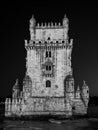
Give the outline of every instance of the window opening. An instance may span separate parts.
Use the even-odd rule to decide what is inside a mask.
[[[49,51],[49,57],[51,57],[51,51]]]
[[[46,64],[46,70],[48,70],[48,66]]]
[[[51,51],[46,51],[46,57],[51,57]]]
[[[48,51],[46,51],[46,57],[48,57]]]
[[[49,70],[51,70],[51,66],[49,66]]]
[[[46,82],[46,87],[51,87],[51,82],[52,81],[48,80]]]

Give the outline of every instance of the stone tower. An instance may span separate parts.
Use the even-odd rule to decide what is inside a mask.
[[[27,75],[31,78],[32,82],[32,96],[46,96],[63,97],[64,95],[64,81],[67,75],[68,75],[71,73],[72,73],[71,65],[71,61],[72,43],[73,43],[71,39],[70,44],[68,41],[68,20],[65,15],[62,26],[59,24],[58,26],[57,24],[53,25],[53,23],[46,25],[41,24],[41,26],[39,26],[39,24],[36,26],[35,27],[36,23],[34,17],[31,18],[30,23],[30,40],[28,44],[26,40],[25,43],[25,47],[27,51],[26,65],[27,69]]]
[[[71,56],[73,45],[73,39],[69,40],[68,33],[68,19],[65,14],[62,23],[56,24],[58,23],[51,23],[45,24],[41,23],[41,25],[37,24],[35,19],[33,15],[31,19],[30,20],[30,24],[29,28],[30,32],[30,39],[28,43],[26,39],[25,41],[25,47],[27,52],[26,61],[26,74],[23,80],[23,88],[21,92],[19,88],[18,80],[16,80],[16,82],[13,88],[13,96],[12,100],[7,98],[5,102],[5,116],[34,116],[45,116],[49,115],[56,116],[70,116],[74,113],[79,114],[85,114],[87,113],[87,109],[89,98],[89,91],[88,87],[84,82],[81,93],[79,87],[76,92],[75,94],[74,87],[75,86],[74,81],[73,74],[71,64]]]

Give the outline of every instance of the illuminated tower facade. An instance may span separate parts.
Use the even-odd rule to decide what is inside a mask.
[[[44,96],[64,97],[64,89],[65,91],[64,84],[64,79],[65,79],[67,75],[72,74],[71,63],[71,59],[72,43],[72,39],[69,44],[68,39],[68,20],[65,15],[63,21],[63,25],[53,25],[53,23],[52,22],[50,26],[49,23],[47,26],[42,24],[39,26],[40,25],[35,26],[35,20],[33,16],[31,20],[30,21],[30,39],[29,43],[27,43],[26,42],[25,47],[27,51],[27,58],[26,62],[27,72],[26,74],[31,78],[32,82],[32,90],[31,95],[34,96]]]
[[[68,19],[65,15],[62,21],[62,23],[51,23],[45,24],[41,23],[41,25],[37,24],[35,19],[33,15],[31,19],[30,20],[30,24],[29,28],[30,32],[30,38],[29,43],[26,39],[25,42],[25,47],[27,52],[26,61],[26,74],[23,80],[23,88],[21,92],[17,81],[13,88],[13,94],[12,103],[11,100],[7,98],[5,102],[5,116],[10,116],[15,115],[20,116],[33,115],[31,116],[38,115],[60,115],[71,116],[74,108],[74,112],[77,113],[81,114],[85,114],[87,113],[87,109],[89,98],[89,89],[85,82],[81,91],[78,89],[75,94],[74,87],[75,86],[74,81],[73,74],[71,64],[71,56],[73,45],[73,39],[69,40],[68,33],[69,26]]]

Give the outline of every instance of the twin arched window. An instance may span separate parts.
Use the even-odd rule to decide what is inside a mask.
[[[46,57],[51,57],[51,51],[46,51]]]
[[[46,71],[51,71],[51,65],[46,65]]]

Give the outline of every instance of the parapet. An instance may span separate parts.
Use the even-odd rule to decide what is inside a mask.
[[[52,29],[57,28],[61,28],[68,27],[68,17],[67,19],[66,14],[64,17],[62,21],[62,24],[61,22],[57,23],[55,22],[54,24],[53,22],[49,23],[37,23],[37,24],[36,26],[36,21],[34,17],[34,15],[32,15],[32,18],[30,20],[30,28],[34,28],[39,29],[44,28],[42,29],[47,28],[52,28],[50,29],[54,28]]]
[[[60,39],[64,39],[64,40],[68,38],[68,18],[65,16],[62,21],[62,24],[61,22],[57,23],[55,22],[54,24],[53,22],[49,23],[40,23],[42,24],[38,23],[36,25],[36,21],[33,15],[32,18],[30,20],[30,29],[29,27],[30,33],[30,40],[45,40],[49,39],[53,40],[54,39],[58,40]]]

